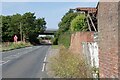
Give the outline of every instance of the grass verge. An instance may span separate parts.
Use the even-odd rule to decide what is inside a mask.
[[[51,72],[53,72],[53,73],[55,77],[64,78],[90,78],[91,76],[91,72],[90,68],[88,64],[86,64],[86,62],[83,58],[83,57],[76,54],[71,53],[69,50],[63,47],[62,48],[61,46],[60,51],[57,55],[54,56],[49,59],[50,61],[50,66],[49,64]]]
[[[52,47],[50,48],[54,49],[58,49],[59,47],[59,45],[52,45]]]
[[[16,43],[12,42],[8,42],[6,43],[2,43],[2,51],[7,51],[17,49],[26,47],[31,46],[33,46],[29,43],[23,42],[18,42]]]

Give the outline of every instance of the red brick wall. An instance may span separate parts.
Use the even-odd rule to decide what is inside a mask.
[[[118,4],[118,67],[119,73],[118,71],[118,76],[120,79],[120,1]]]
[[[98,8],[98,24],[99,34],[98,32],[99,36],[99,65],[100,77],[103,78],[118,78],[118,71],[119,73],[118,66],[119,66],[118,63],[118,49],[119,51],[118,46],[118,26],[119,28],[118,23],[118,3],[116,2],[100,2]]]
[[[92,36],[94,36],[94,32],[77,32],[71,35],[71,39],[70,50],[74,52],[75,53],[82,53],[82,42],[93,42],[94,41],[94,37]]]

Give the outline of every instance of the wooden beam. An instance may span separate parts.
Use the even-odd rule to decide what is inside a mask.
[[[91,31],[90,22],[89,24],[88,15],[87,17],[87,22],[89,30],[90,31]]]
[[[89,17],[93,27],[95,31],[97,31],[93,22],[91,17],[90,16],[88,12],[88,17]]]

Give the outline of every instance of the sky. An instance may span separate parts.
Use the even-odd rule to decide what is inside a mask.
[[[39,18],[45,18],[45,19],[47,23],[47,29],[58,29],[58,23],[59,23],[61,19],[67,11],[71,8],[73,9],[77,7],[96,7],[97,5],[97,1],[95,2],[5,2],[5,0],[2,3],[2,15],[12,15],[17,13],[22,14],[26,13],[27,12],[34,12],[36,17]],[[11,1],[13,0],[9,0]]]

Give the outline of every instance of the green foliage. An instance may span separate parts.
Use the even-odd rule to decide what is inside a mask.
[[[54,56],[50,58],[51,63],[50,64],[50,68],[52,72],[53,70],[55,77],[66,78],[90,78],[91,71],[88,69],[89,65],[87,65],[85,61],[82,57],[82,56],[75,54],[72,53],[63,47],[59,49],[61,50],[60,51],[59,54]]]
[[[58,40],[58,44],[62,44],[63,45],[67,48],[69,48],[70,43],[70,39],[71,33],[75,31],[75,32],[78,31],[87,31],[88,29],[86,21],[86,17],[85,14],[77,13],[78,12],[73,12],[73,11],[71,8],[63,17],[58,25],[59,27],[59,28],[55,36],[55,42],[56,44]]]
[[[50,35],[46,35],[46,37],[45,38],[49,40],[51,40],[53,37]]]
[[[11,17],[9,16],[2,16],[2,40],[5,41],[9,41],[13,39],[9,37],[13,37],[11,36],[13,33],[10,29],[11,21]]]
[[[39,34],[34,33],[30,33],[28,37],[29,37],[29,41],[30,43],[35,45],[38,44],[39,44],[39,39],[37,39],[38,35]]]
[[[58,44],[63,45],[67,48],[69,48],[71,39],[71,32],[66,32],[62,34],[59,36]]]
[[[36,24],[34,33],[35,32],[36,33],[40,33],[45,31],[46,29],[46,23],[45,18],[38,18],[37,20],[36,18],[35,24]]]
[[[34,13],[32,13],[28,12],[28,13],[23,14],[22,19],[22,30],[24,38],[30,38],[28,37],[29,35],[29,34],[34,32],[35,26],[35,20],[36,16],[35,18]]]
[[[19,24],[20,26],[20,20],[21,22],[22,16],[19,14],[15,14],[17,15],[13,15],[12,14],[11,19],[10,25],[8,29],[11,31],[11,35],[9,36],[13,36],[15,34],[19,34],[20,28]]]
[[[40,18],[36,19],[35,13],[28,12],[22,15],[20,14],[17,14],[9,16],[2,16],[2,41],[4,42],[9,41],[13,41],[13,36],[16,34],[17,35],[19,40],[21,39],[20,35],[21,37],[22,35],[22,40],[34,41],[36,42],[37,40],[38,42],[37,37],[39,34],[40,33],[44,31],[45,31],[46,27],[46,22],[44,18]],[[22,33],[19,32],[23,31],[22,32]]]
[[[6,42],[2,43],[2,51],[12,50],[15,49],[22,48],[28,46],[33,46],[29,43],[21,42],[16,43],[10,42]]]
[[[85,14],[81,14],[79,15],[74,19],[72,20],[70,29],[72,32],[75,31],[87,31],[88,30],[86,21],[84,20],[86,19]]]
[[[80,13],[75,13],[71,8],[62,18],[59,24],[58,23],[59,28],[57,32],[56,33],[54,41],[55,44],[59,43],[57,44],[61,44],[66,45],[64,46],[68,48],[70,44],[70,31],[69,33],[70,29],[70,27],[71,23],[70,25],[71,21]]]
[[[64,18],[62,18],[60,23],[58,24],[59,28],[59,33],[65,32],[69,30],[70,28],[70,24],[73,19],[79,14],[77,13],[68,13],[64,16],[62,17]]]
[[[50,48],[54,49],[58,49],[59,47],[59,45],[52,45],[52,47]]]
[[[58,37],[54,37],[52,40],[52,44],[54,45],[58,45]]]

